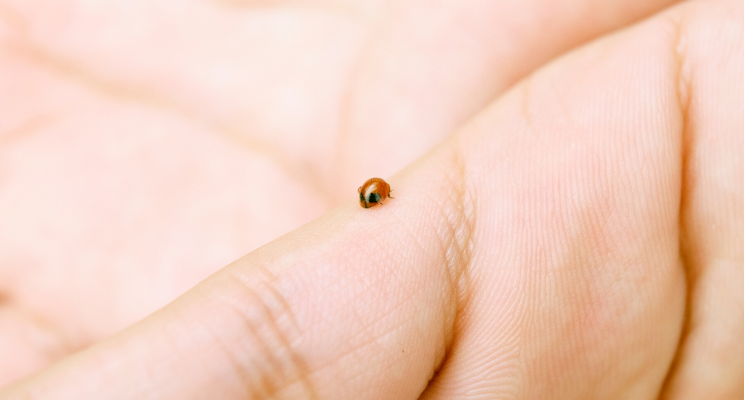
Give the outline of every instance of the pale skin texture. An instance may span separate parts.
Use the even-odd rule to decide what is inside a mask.
[[[744,1],[547,1],[239,1],[200,2],[11,0],[0,3],[0,378],[0,398],[215,399],[744,399],[744,75]],[[396,193],[383,207],[360,209],[355,189],[371,176],[384,176]]]

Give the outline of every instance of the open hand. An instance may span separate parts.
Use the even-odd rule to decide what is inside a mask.
[[[736,399],[744,394],[744,1],[628,1],[426,2],[420,1],[210,2],[48,2],[7,0],[0,5],[0,376],[0,399],[126,398],[513,399]],[[396,197],[371,210],[358,207],[356,187],[372,176],[385,177]]]

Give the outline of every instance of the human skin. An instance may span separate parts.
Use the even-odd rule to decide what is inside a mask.
[[[0,399],[158,398],[479,399],[735,399],[744,397],[744,103],[744,1],[630,1],[422,2],[173,2],[42,2],[17,0],[0,4],[0,338]],[[396,197],[373,209],[360,209],[355,188],[372,176],[386,177]]]

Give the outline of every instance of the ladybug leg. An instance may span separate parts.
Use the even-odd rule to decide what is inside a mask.
[[[389,194],[388,195],[389,198],[393,199],[395,198],[390,195],[390,192],[391,194],[393,190],[391,189]]]

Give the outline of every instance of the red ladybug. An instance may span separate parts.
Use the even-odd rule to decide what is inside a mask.
[[[383,203],[381,202],[389,197],[394,198],[389,195],[391,191],[390,186],[387,182],[380,178],[371,178],[365,182],[362,186],[358,188],[360,205],[364,208],[370,208]]]

